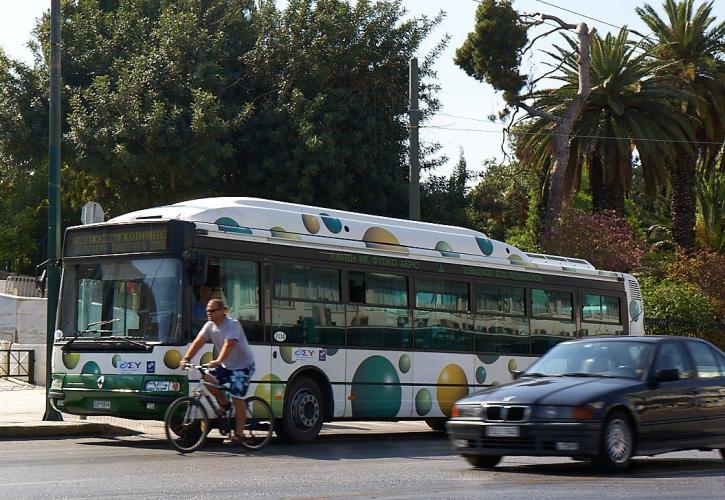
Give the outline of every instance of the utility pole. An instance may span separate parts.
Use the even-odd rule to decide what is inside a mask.
[[[409,174],[409,220],[420,220],[420,195],[419,176],[420,172],[419,155],[419,124],[420,112],[418,108],[418,63],[417,58],[411,58],[409,62],[409,123],[410,144],[409,153],[410,157]]]
[[[49,136],[48,195],[47,270],[47,324],[46,347],[46,405],[43,420],[50,421],[62,420],[62,416],[51,406],[48,396],[51,383],[51,371],[55,324],[60,284],[60,269],[58,263],[58,259],[60,255],[60,167],[61,145],[61,17],[60,0],[51,0],[50,61],[50,75]]]

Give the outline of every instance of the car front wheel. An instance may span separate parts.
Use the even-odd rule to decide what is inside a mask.
[[[464,455],[464,458],[473,466],[477,468],[488,469],[494,468],[501,460],[503,456],[489,455]]]
[[[624,471],[629,467],[634,449],[633,428],[629,418],[624,412],[618,411],[614,411],[606,420],[603,426],[600,444],[599,455],[593,459],[594,465],[601,469],[608,471]]]

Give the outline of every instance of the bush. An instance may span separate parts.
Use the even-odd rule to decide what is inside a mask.
[[[700,290],[711,301],[715,308],[717,317],[721,319],[725,318],[725,290],[723,286],[723,278],[725,274],[725,255],[710,251],[704,251],[692,254],[681,252],[676,252],[675,259],[665,267],[666,278],[690,284]]]
[[[717,313],[715,307],[706,295],[701,292],[698,288],[690,284],[670,279],[658,280],[654,278],[642,277],[639,279],[643,297],[645,317],[670,321],[703,324],[713,323],[717,321]]]
[[[640,266],[647,246],[643,238],[630,228],[628,222],[613,211],[600,211],[593,214],[570,208],[561,217],[546,239],[543,246],[547,253],[580,258],[588,260],[597,268],[615,271],[629,272]]]

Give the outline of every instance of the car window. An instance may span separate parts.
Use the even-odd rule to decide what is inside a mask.
[[[680,377],[684,379],[692,376],[692,367],[685,351],[679,343],[672,342],[668,342],[661,345],[658,350],[653,365],[653,374],[660,370],[677,369],[680,371]]]
[[[709,346],[701,342],[690,341],[686,343],[687,348],[694,359],[698,377],[703,378],[714,378],[720,376],[720,370],[718,363],[712,350]]]

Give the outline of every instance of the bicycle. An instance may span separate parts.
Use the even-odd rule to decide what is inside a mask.
[[[181,397],[171,403],[165,414],[165,434],[170,445],[181,453],[190,453],[200,448],[205,443],[208,433],[215,427],[224,436],[232,436],[235,426],[234,409],[230,399],[229,389],[225,386],[214,385],[201,379],[192,396]],[[265,446],[272,437],[274,422],[271,408],[265,400],[256,396],[245,397],[247,412],[247,419],[242,439],[240,443],[246,450],[258,450]],[[206,386],[210,385],[223,390],[230,404],[226,409],[222,408]],[[205,374],[210,371],[206,365],[187,365],[186,369],[194,368]],[[210,420],[209,415],[211,411],[214,419]]]

